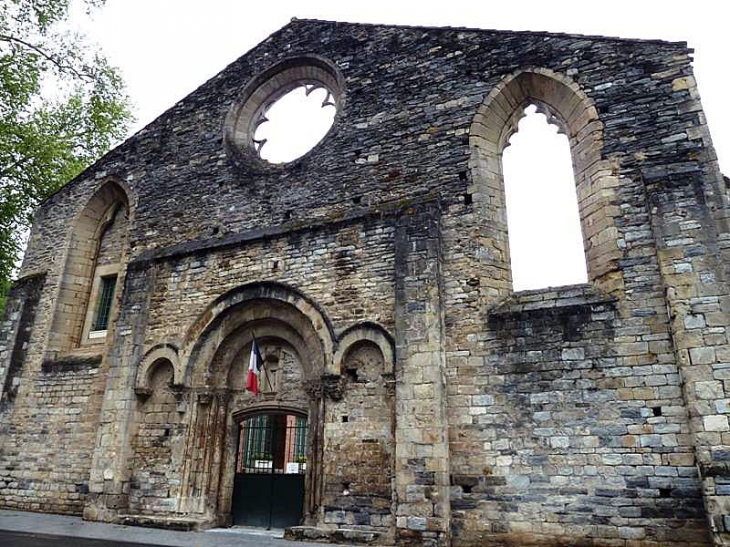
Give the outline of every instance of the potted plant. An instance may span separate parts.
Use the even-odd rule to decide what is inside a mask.
[[[296,456],[295,461],[299,466],[299,472],[301,473],[305,472],[306,468],[306,456],[302,454]]]

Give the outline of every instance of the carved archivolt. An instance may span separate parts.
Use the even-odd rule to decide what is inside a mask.
[[[183,372],[181,369],[178,354],[177,347],[167,344],[156,346],[147,352],[141,362],[137,372],[135,387],[135,392],[139,395],[149,395],[151,392],[150,379],[155,369],[159,366],[170,366],[173,371],[173,386],[181,386],[183,382],[182,378]]]
[[[268,282],[245,285],[222,295],[205,310],[187,332],[180,355],[186,385],[207,385],[210,381],[210,364],[214,362],[226,339],[236,335],[242,344],[250,342],[251,332],[255,331],[257,337],[268,335],[281,338],[291,345],[297,353],[306,375],[310,377],[333,372],[332,362],[334,343],[333,330],[330,323],[316,304],[294,289],[281,284]]]
[[[366,345],[369,352],[377,355],[379,375],[393,377],[395,355],[393,338],[383,327],[375,323],[362,323],[349,328],[338,337],[334,335],[331,324],[319,307],[311,300],[289,287],[271,282],[243,286],[221,296],[205,310],[187,332],[182,349],[178,351],[169,346],[161,346],[148,353],[139,370],[138,389],[147,389],[147,368],[160,358],[168,357],[175,368],[175,383],[196,388],[227,387],[231,383],[228,373],[232,356],[240,356],[240,350],[250,343],[254,332],[258,340],[273,339],[286,344],[296,356],[303,369],[303,380],[306,391],[338,400],[342,395],[342,377],[348,357],[355,350],[362,352]]]
[[[395,356],[394,343],[392,338],[383,327],[375,323],[365,323],[354,326],[342,333],[339,342],[338,348],[334,356],[334,363],[335,369],[341,375],[345,369],[345,363],[351,351],[364,342],[367,342],[379,348],[383,359],[383,374],[393,374],[394,368]]]

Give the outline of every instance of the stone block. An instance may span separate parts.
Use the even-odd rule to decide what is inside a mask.
[[[705,430],[710,432],[717,431],[730,431],[730,427],[728,423],[728,419],[727,416],[717,415],[712,415],[710,416],[706,416],[703,418],[703,422]]]

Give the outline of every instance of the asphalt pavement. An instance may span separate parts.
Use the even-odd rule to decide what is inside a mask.
[[[65,546],[82,547],[140,547],[140,543],[133,543],[96,539],[84,539],[43,534],[30,533],[8,532],[0,531],[0,544],[4,547],[61,547]],[[148,545],[148,547],[158,547],[152,546]]]
[[[335,544],[325,544],[296,542],[280,539],[284,531],[247,528],[213,529],[201,532],[183,532],[85,521],[79,517],[18,511],[0,510],[0,547],[58,547],[67,545],[71,547],[139,547],[143,545],[149,547],[331,547]]]

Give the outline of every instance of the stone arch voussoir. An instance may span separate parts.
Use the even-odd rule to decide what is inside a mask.
[[[169,363],[173,371],[173,385],[178,386],[182,385],[183,381],[183,371],[180,366],[180,361],[177,347],[170,344],[161,344],[150,349],[143,358],[138,368],[135,383],[135,393],[143,395],[149,394],[151,388],[150,381],[152,374],[157,367]]]
[[[332,373],[336,338],[333,333],[332,325],[323,312],[313,301],[295,289],[279,283],[264,282],[245,285],[228,292],[215,300],[203,311],[187,331],[180,353],[185,385],[190,385],[192,381],[200,382],[201,371],[194,372],[206,363],[214,362],[219,349],[230,334],[249,325],[270,325],[277,320],[297,333],[298,337],[284,336],[288,329],[282,329],[282,335],[294,348],[303,353],[302,358],[309,358],[321,374]]]
[[[382,326],[375,323],[360,323],[349,328],[340,335],[338,348],[334,356],[334,366],[337,371],[342,371],[346,360],[351,350],[363,342],[371,343],[379,348],[382,354],[384,361],[384,370],[386,374],[392,374],[394,371],[395,355],[395,346],[393,338]]]

